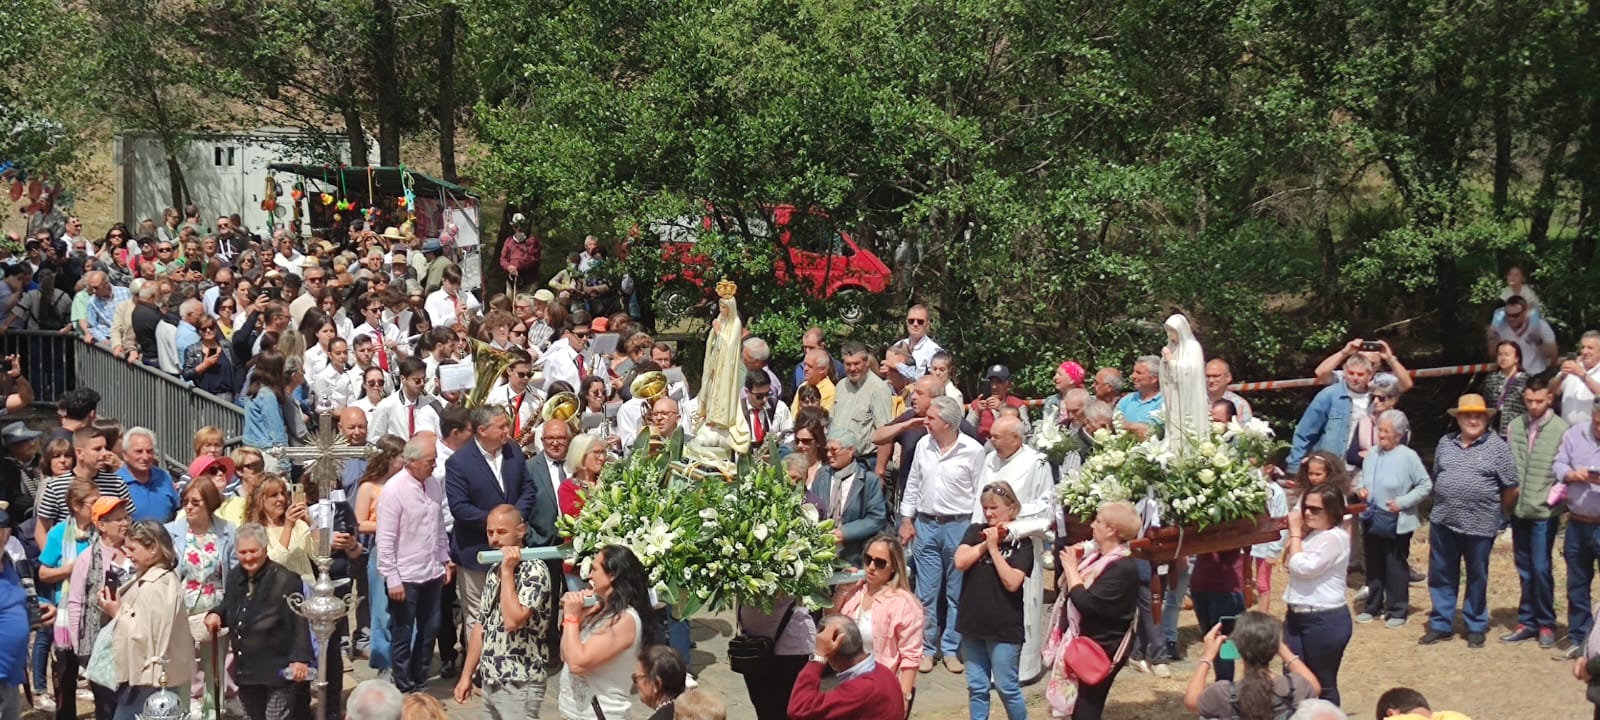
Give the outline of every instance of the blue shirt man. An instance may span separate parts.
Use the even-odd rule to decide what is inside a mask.
[[[1136,361],[1130,379],[1135,391],[1121,398],[1115,406],[1116,414],[1120,415],[1126,425],[1149,426],[1159,420],[1159,412],[1164,408],[1164,399],[1160,392],[1159,375],[1159,358],[1152,356],[1143,356]]]
[[[1286,465],[1289,473],[1297,473],[1300,462],[1311,452],[1323,450],[1343,458],[1359,419],[1367,413],[1370,406],[1369,384],[1373,374],[1370,362],[1359,354],[1348,359],[1344,365],[1343,382],[1337,382],[1319,392],[1305,411],[1295,429]]]

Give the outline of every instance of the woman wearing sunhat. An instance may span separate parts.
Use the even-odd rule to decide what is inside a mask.
[[[1489,428],[1491,411],[1482,395],[1468,394],[1459,397],[1457,406],[1447,411],[1456,419],[1458,430],[1440,439],[1435,455],[1433,487],[1435,502],[1430,518],[1429,589],[1432,607],[1425,634],[1418,641],[1423,646],[1451,639],[1464,566],[1466,594],[1461,609],[1469,648],[1482,648],[1488,628],[1487,585],[1490,552],[1501,525],[1502,512],[1517,500],[1518,482],[1514,458],[1510,446]]]

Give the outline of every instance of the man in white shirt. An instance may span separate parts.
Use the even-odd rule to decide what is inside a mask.
[[[277,229],[273,235],[273,241],[277,251],[272,260],[274,266],[286,273],[301,275],[304,269],[303,264],[306,257],[295,248],[294,241],[286,229]]]
[[[744,402],[747,424],[751,431],[753,447],[765,443],[768,437],[777,437],[781,443],[793,429],[793,419],[787,405],[781,401],[769,374],[754,370],[746,375]]]
[[[631,454],[633,445],[639,434],[643,430],[653,402],[660,394],[648,397],[633,395],[619,407],[617,417],[617,434],[624,456]],[[644,361],[635,365],[630,374],[629,383],[630,391],[637,379],[653,372],[659,372],[659,368],[653,361]],[[665,381],[661,380],[661,385],[665,388]]]
[[[906,321],[908,336],[902,341],[909,347],[913,363],[900,369],[901,373],[910,380],[920,377],[929,370],[934,354],[941,350],[941,346],[928,335],[931,329],[931,321],[928,309],[923,304],[915,304],[908,309]]]
[[[519,352],[518,357],[506,370],[506,380],[492,389],[487,395],[486,404],[506,407],[511,420],[511,441],[522,445],[521,438],[536,426],[545,395],[531,383],[533,374],[530,361]]]
[[[1494,358],[1499,341],[1507,341],[1517,343],[1522,352],[1522,368],[1529,376],[1541,374],[1555,362],[1558,351],[1554,331],[1544,319],[1534,316],[1526,301],[1522,297],[1514,295],[1505,301],[1503,321],[1490,324],[1487,334],[1488,357]]]
[[[1589,330],[1581,336],[1577,358],[1562,362],[1556,381],[1559,385],[1561,416],[1571,427],[1583,427],[1588,425],[1594,410],[1595,398],[1600,391],[1600,332]]]
[[[462,275],[458,266],[452,265],[443,270],[441,287],[427,297],[424,307],[434,327],[452,327],[458,323],[465,324],[475,317],[482,304],[470,293],[461,292]]]
[[[566,382],[576,392],[581,386],[582,380],[587,374],[583,354],[587,349],[592,332],[589,327],[587,313],[578,312],[571,315],[563,326],[563,340],[553,344],[546,352],[543,357],[544,390],[548,393],[551,386],[558,381]]]
[[[217,317],[216,308],[218,300],[224,292],[231,293],[234,287],[233,283],[234,277],[232,269],[224,267],[217,270],[214,277],[214,284],[202,293],[202,301],[204,305],[205,312],[213,317]]]
[[[398,365],[404,338],[401,330],[393,323],[384,321],[385,308],[383,298],[375,293],[368,293],[361,302],[363,322],[352,329],[354,337],[366,335],[374,341],[372,352],[374,363],[388,372]]]
[[[403,438],[410,438],[422,431],[439,432],[439,421],[433,398],[424,392],[427,376],[425,363],[415,358],[406,358],[400,362],[401,381],[399,391],[384,398],[373,411],[368,435],[373,438],[380,438],[385,435],[393,435]]]
[[[927,419],[928,435],[917,443],[899,510],[901,521],[899,534],[903,544],[911,547],[916,579],[916,593],[925,611],[924,647],[921,671],[931,671],[936,658],[942,651],[945,665],[951,672],[962,673],[965,667],[957,655],[962,637],[955,629],[963,576],[954,566],[954,555],[978,505],[984,450],[977,441],[961,432],[962,408],[952,398],[940,397],[932,399]],[[938,600],[941,589],[947,602],[946,622],[941,635],[938,614]]]

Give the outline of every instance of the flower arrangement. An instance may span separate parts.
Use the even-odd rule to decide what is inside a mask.
[[[609,464],[597,486],[586,493],[584,508],[577,517],[561,517],[560,529],[571,538],[576,556],[584,559],[584,575],[595,552],[608,543],[628,546],[638,555],[658,593],[686,617],[702,607],[720,611],[738,604],[769,610],[780,595],[798,598],[810,609],[827,605],[836,552],[831,520],[820,520],[815,508],[807,504],[779,467],[760,460],[746,461],[731,478],[694,472],[690,466],[637,452],[624,461]]]
[[[1060,465],[1070,453],[1081,450],[1081,444],[1076,433],[1068,432],[1051,418],[1045,418],[1038,426],[1038,431],[1034,433],[1030,441],[1031,446],[1045,455],[1052,464]]]
[[[1111,427],[1094,432],[1095,449],[1078,470],[1067,474],[1056,490],[1069,515],[1090,519],[1105,501],[1135,501],[1151,496],[1158,504],[1164,523],[1205,527],[1258,516],[1265,513],[1269,482],[1260,470],[1272,453],[1281,448],[1267,422],[1253,418],[1247,422],[1211,423],[1209,435],[1192,444],[1193,450],[1180,456],[1171,451],[1156,433],[1144,440],[1124,428],[1119,420]]]

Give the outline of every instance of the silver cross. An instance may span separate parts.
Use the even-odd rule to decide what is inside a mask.
[[[318,431],[311,436],[309,445],[288,447],[277,449],[281,456],[304,467],[306,480],[317,485],[319,498],[328,498],[332,489],[339,486],[344,462],[351,459],[365,459],[372,456],[376,449],[369,445],[352,446],[339,435],[334,425],[332,412],[320,413]]]

